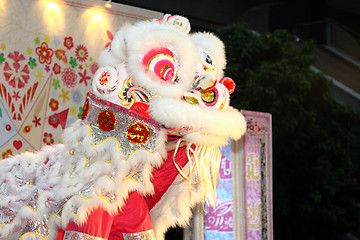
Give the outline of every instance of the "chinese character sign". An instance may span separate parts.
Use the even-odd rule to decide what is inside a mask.
[[[206,209],[204,226],[206,231],[205,234],[204,239],[208,240],[213,239],[219,239],[228,240],[233,239],[233,218],[232,211],[233,213],[232,200],[232,182],[231,159],[231,144],[221,149],[222,155],[220,167],[218,187],[217,190],[217,205],[216,209],[212,208],[211,206],[207,206]]]
[[[250,111],[241,111],[247,122],[247,131],[242,140],[235,142],[229,142],[229,145],[221,149],[222,154],[217,191],[217,206],[215,210],[207,205],[204,217],[204,240],[217,239],[228,240],[232,239],[249,240],[273,240],[272,225],[272,152],[271,129],[271,115],[267,113],[254,112]]]

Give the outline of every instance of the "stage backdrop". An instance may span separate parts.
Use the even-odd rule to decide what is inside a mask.
[[[156,12],[113,3],[111,10],[104,8],[105,0],[0,0],[0,145],[0,159],[26,151],[35,151],[46,145],[61,143],[61,134],[64,128],[81,117],[83,104],[86,94],[90,89],[93,75],[98,68],[97,61],[98,55],[111,41],[115,32],[124,24],[152,18],[161,18],[163,14]]]

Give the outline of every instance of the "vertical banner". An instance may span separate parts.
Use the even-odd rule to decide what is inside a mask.
[[[247,131],[241,144],[242,157],[241,161],[245,169],[244,179],[243,182],[245,185],[243,208],[246,213],[246,220],[245,239],[261,240],[264,239],[272,239],[272,157],[271,114],[247,111],[242,111],[242,114],[245,116],[247,124]]]
[[[204,223],[205,233],[204,239],[207,240],[213,239],[232,240],[233,238],[233,214],[232,183],[232,176],[231,159],[232,155],[231,148],[231,142],[227,146],[221,149],[222,156],[221,161],[219,176],[219,180],[217,190],[217,198],[216,209],[210,206],[206,206],[206,211],[204,219]]]
[[[216,209],[206,205],[206,211],[202,219],[203,223],[196,222],[198,212],[195,213],[195,218],[193,230],[193,239],[199,240],[203,239],[208,240],[218,239],[227,240],[273,240],[272,212],[272,147],[271,114],[251,111],[242,111],[247,123],[247,132],[241,140],[233,142],[221,149],[222,155],[218,186],[217,191],[217,205]]]

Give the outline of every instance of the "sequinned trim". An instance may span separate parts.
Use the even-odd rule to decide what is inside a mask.
[[[89,235],[84,233],[73,231],[66,231],[65,233],[64,240],[106,240],[106,239]]]
[[[147,231],[135,233],[123,233],[124,240],[155,240],[155,238],[153,230],[152,229]]]
[[[149,123],[155,126],[159,129],[160,129],[160,127],[158,123],[153,120],[135,112],[135,111],[128,109],[125,108],[119,105],[113,103],[109,101],[102,99],[98,97],[93,93],[92,92],[88,92],[87,95],[87,97],[91,99],[108,107],[110,107],[119,111],[121,111],[133,117],[135,117],[139,119]]]

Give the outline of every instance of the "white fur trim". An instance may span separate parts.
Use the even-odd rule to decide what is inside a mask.
[[[203,134],[223,136],[236,140],[240,139],[246,130],[246,124],[245,119],[241,113],[237,109],[230,107],[225,110],[203,108],[198,105],[192,105],[192,104],[174,99],[154,97],[151,102],[149,110],[152,118],[159,123],[164,125],[167,128],[176,128],[189,127],[196,131],[198,131]]]
[[[223,76],[223,70],[225,69],[226,65],[225,47],[222,41],[216,36],[212,33],[206,32],[199,32],[191,34],[191,37],[196,45],[200,52],[202,52],[202,48],[204,50],[211,55],[213,62],[213,66],[215,67],[216,79],[216,80],[220,80]],[[201,57],[203,57],[202,54]]]

